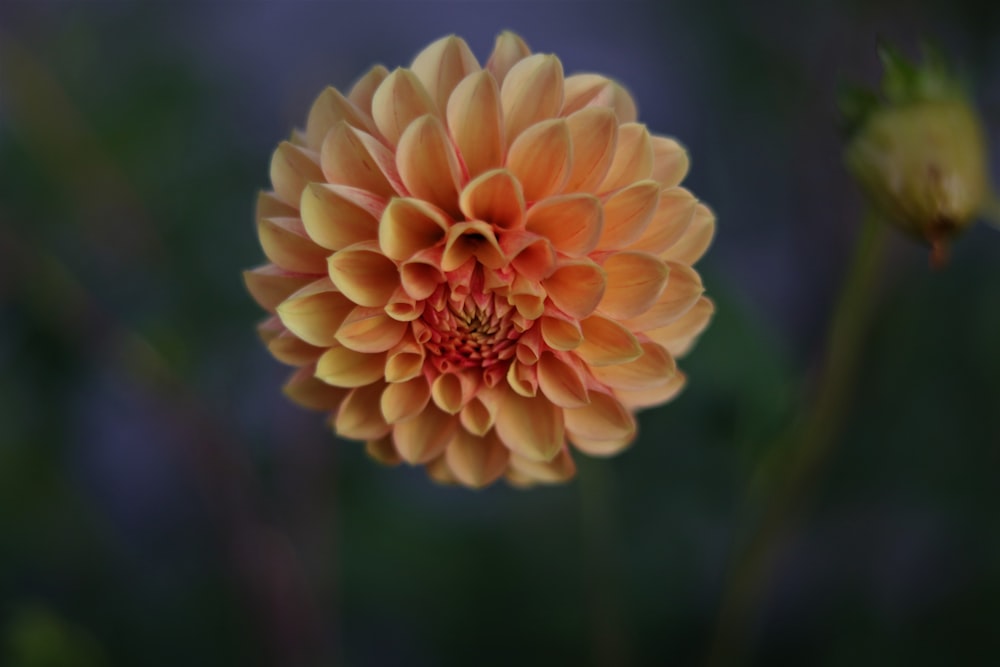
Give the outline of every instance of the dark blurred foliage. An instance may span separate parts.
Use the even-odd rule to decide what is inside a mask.
[[[862,201],[842,169],[834,106],[838,79],[877,80],[876,35],[896,41],[905,52],[930,35],[964,65],[986,111],[996,156],[1000,134],[1000,4],[957,2],[578,3],[4,2],[0,13],[0,664],[14,666],[704,664],[731,563],[752,516],[746,490],[769,443],[810,397],[829,312],[861,215]],[[633,91],[652,130],[680,137],[692,153],[689,187],[719,213],[719,235],[702,268],[719,315],[684,366],[690,386],[672,405],[645,413],[638,445],[612,461],[582,461],[580,480],[564,487],[521,492],[500,485],[480,493],[435,486],[419,471],[378,467],[354,444],[334,440],[319,415],[292,407],[278,391],[286,372],[258,343],[252,326],[262,315],[241,287],[240,271],[261,261],[251,221],[255,192],[266,185],[269,156],[325,84],[345,86],[372,64],[402,65],[435,37],[456,31],[483,59],[504,27],[519,31],[536,50],[559,53],[568,71],[597,70],[616,77]],[[996,664],[1000,659],[1000,233],[981,226],[958,244],[949,269],[931,273],[923,249],[895,237],[875,295],[877,307],[836,447],[778,552],[775,569],[748,627],[748,664],[887,665]]]

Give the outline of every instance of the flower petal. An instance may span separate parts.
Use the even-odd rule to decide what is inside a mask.
[[[425,115],[414,120],[405,130],[399,140],[396,155],[396,165],[403,183],[412,196],[423,199],[437,206],[455,217],[459,217],[458,198],[462,176],[458,158],[444,125],[435,115]]]
[[[683,188],[675,187],[661,191],[658,205],[652,219],[639,238],[627,246],[630,249],[659,255],[681,238],[690,224],[696,209],[697,201],[690,192]]]
[[[645,332],[652,340],[666,348],[675,358],[685,355],[693,345],[697,338],[707,326],[714,313],[714,303],[706,297],[702,296],[688,311],[666,326],[658,329],[650,330]]]
[[[365,190],[341,185],[310,183],[303,192],[300,204],[303,225],[310,238],[322,247],[332,250],[337,250],[353,244],[377,238],[379,217],[385,207],[385,201]]]
[[[492,73],[498,83],[503,81],[507,74],[513,66],[531,54],[530,49],[521,37],[510,31],[503,31],[496,38],[494,49],[486,64],[486,68]]]
[[[317,98],[310,109],[306,123],[305,136],[306,144],[313,150],[318,151],[322,145],[328,131],[336,124],[342,121],[371,135],[377,131],[368,113],[343,96],[338,90],[332,87],[327,87]]]
[[[302,340],[314,346],[325,347],[334,344],[337,331],[354,306],[344,295],[339,292],[327,277],[310,283],[291,295],[277,307],[277,313],[283,325]]]
[[[568,115],[586,107],[609,107],[614,112],[619,123],[634,122],[637,117],[635,104],[630,95],[620,84],[599,74],[582,73],[567,77],[565,83],[565,102],[563,108],[563,114]]]
[[[395,159],[392,152],[371,135],[352,127],[344,122],[338,122],[328,133],[322,145],[320,156],[323,177],[330,183],[356,187],[386,199],[405,191],[396,172]]]
[[[619,126],[618,138],[613,159],[607,174],[597,190],[601,192],[613,191],[640,180],[648,179],[652,176],[653,158],[653,150],[650,135],[647,129],[644,125],[636,123],[626,123]]]
[[[507,167],[522,185],[525,199],[529,201],[537,201],[557,192],[563,187],[569,174],[572,152],[568,127],[564,119],[552,119],[537,123],[526,129],[513,141],[507,156]]]
[[[435,41],[420,52],[411,64],[411,69],[440,109],[444,110],[451,94],[460,81],[470,74],[480,70],[479,63],[464,40],[453,34]]]
[[[251,295],[258,304],[268,312],[273,313],[278,305],[294,292],[315,280],[315,276],[289,272],[274,265],[268,264],[253,269],[244,271],[243,275],[245,284]]]
[[[311,364],[317,360],[323,352],[324,348],[308,344],[286,329],[282,330],[266,340],[268,350],[275,359],[282,363],[293,366],[300,366]],[[263,338],[266,334],[262,329],[261,334]]]
[[[593,195],[581,193],[551,197],[536,203],[527,213],[525,225],[527,230],[548,238],[556,249],[568,255],[577,257],[585,255],[596,247],[603,228],[603,213],[600,201]]]
[[[384,307],[400,284],[399,270],[394,262],[379,252],[377,244],[368,242],[354,245],[336,252],[329,258],[328,267],[330,278],[340,291],[352,301],[360,305],[372,307]]]
[[[490,223],[498,230],[511,230],[520,226],[524,219],[525,201],[521,185],[511,172],[505,169],[486,171],[468,183],[462,191],[460,199],[460,207],[467,219],[484,221]]]
[[[698,261],[710,245],[714,234],[715,224],[715,217],[711,210],[703,204],[699,203],[696,208],[689,226],[680,240],[670,247],[661,255],[664,259],[690,265]]]
[[[444,212],[423,200],[408,198],[393,198],[387,205],[379,222],[378,233],[380,247],[387,257],[400,261],[408,260],[421,251],[431,247],[443,240],[451,221]]]
[[[633,331],[643,331],[660,328],[666,326],[683,315],[698,301],[704,290],[700,277],[695,270],[686,265],[668,261],[669,274],[665,288],[652,305],[644,312],[622,323]]]
[[[413,71],[401,68],[397,68],[386,77],[375,91],[372,102],[372,113],[374,121],[379,130],[392,146],[397,145],[403,133],[412,121],[426,114],[439,114],[437,106]]]
[[[332,385],[342,387],[356,387],[368,385],[383,377],[386,359],[386,354],[369,354],[355,351],[338,344],[328,349],[317,361],[316,376],[321,380]]]
[[[498,83],[488,71],[482,71],[468,76],[458,84],[447,103],[446,115],[449,129],[462,157],[470,177],[474,177],[486,171],[502,166],[505,147],[504,132]]]
[[[302,191],[309,182],[324,181],[317,154],[313,151],[294,145],[287,141],[281,143],[273,154],[270,166],[270,179],[276,195],[280,200],[289,205],[297,207],[300,200]]]
[[[526,57],[513,65],[504,78],[501,87],[501,103],[505,125],[505,135],[508,143],[514,141],[523,131],[541,121],[555,117],[563,106],[563,68],[558,58],[552,55],[535,54]]]
[[[355,351],[368,353],[385,352],[394,347],[402,338],[408,327],[408,323],[391,318],[383,309],[357,306],[349,314],[336,333],[336,340],[344,346]]]
[[[481,221],[473,221],[455,224],[448,230],[444,252],[440,268],[447,272],[456,270],[471,258],[474,257],[487,268],[496,269],[501,267],[507,263],[490,225]]]
[[[298,404],[314,410],[333,411],[337,409],[350,390],[344,388],[334,387],[319,380],[314,377],[315,366],[312,364],[296,369],[283,386],[283,393],[289,398]]]
[[[563,411],[544,397],[527,398],[509,390],[501,399],[496,417],[495,430],[501,442],[513,452],[527,459],[539,461],[550,461],[559,453],[565,442],[563,426]]]
[[[464,406],[460,414],[460,420],[463,428],[476,435],[483,436],[493,427],[495,420],[497,400],[491,400],[483,395],[487,391],[491,391],[488,387],[484,388]]]
[[[579,323],[576,319],[565,316],[557,316],[553,311],[546,311],[546,315],[540,318],[540,325],[541,335],[546,345],[555,350],[564,351],[576,349],[582,343],[583,335]]]
[[[535,482],[548,483],[561,483],[573,478],[576,473],[576,466],[567,448],[563,447],[551,461],[539,461],[523,457],[512,452],[510,458],[509,465],[511,469]]]
[[[580,321],[584,339],[575,352],[581,359],[591,366],[599,366],[625,363],[635,360],[643,353],[638,341],[630,331],[615,321],[599,315],[593,315]]]
[[[536,396],[538,387],[537,378],[537,372],[535,366],[516,359],[508,366],[506,378],[508,384],[513,391],[522,396],[528,398],[532,398]]]
[[[520,315],[530,321],[538,319],[544,311],[546,295],[545,291],[538,282],[517,274],[511,286],[507,301],[516,308]]]
[[[382,415],[387,423],[394,424],[415,417],[425,409],[430,399],[430,386],[425,377],[420,375],[403,382],[388,384],[381,395],[380,402]]]
[[[329,251],[315,244],[309,237],[300,219],[296,217],[282,217],[280,218],[262,218],[258,220],[257,228],[260,244],[267,258],[276,265],[290,272],[312,274],[322,274],[322,267],[326,262]]]
[[[458,414],[475,393],[479,385],[479,379],[476,374],[469,372],[460,372],[456,373],[444,373],[435,378],[431,386],[431,395],[436,405],[444,411],[450,414]]]
[[[336,432],[343,437],[361,440],[378,439],[388,434],[392,428],[383,418],[380,408],[380,397],[384,389],[384,383],[380,382],[352,389],[341,404],[334,421]]]
[[[550,352],[545,352],[541,356],[537,365],[537,373],[538,385],[544,395],[556,405],[565,408],[571,408],[586,405],[589,401],[589,395],[583,378],[578,369],[558,356]]]
[[[569,315],[578,319],[588,316],[594,311],[604,295],[606,279],[604,270],[592,261],[584,259],[563,262],[542,284],[550,300],[560,309]]]
[[[431,295],[440,283],[445,282],[446,278],[441,267],[443,248],[437,247],[419,253],[401,265],[400,270],[403,289],[411,297],[418,300],[425,299]]]
[[[405,461],[413,465],[426,463],[441,455],[454,436],[458,425],[456,418],[441,411],[432,404],[428,404],[426,408],[415,417],[394,425],[392,436],[398,452]]]
[[[604,179],[614,159],[618,130],[618,121],[613,111],[602,107],[588,107],[575,112],[567,116],[566,121],[570,133],[573,159],[570,174],[564,189],[568,192],[593,192]]]
[[[388,70],[382,65],[376,65],[357,81],[353,85],[347,97],[353,104],[370,116],[372,108],[372,100],[375,92],[380,84],[389,74]]]
[[[619,450],[621,446],[613,447],[609,446],[608,450],[598,447],[580,447],[581,442],[591,445],[598,443],[614,443],[623,446],[634,438],[636,431],[635,417],[613,396],[595,391],[590,394],[590,403],[581,407],[564,409],[565,426],[572,442],[588,454],[597,455],[611,454]]]
[[[616,390],[615,394],[624,405],[633,410],[660,405],[669,401],[676,397],[683,388],[686,382],[686,375],[678,369],[665,383],[641,390]]]
[[[636,317],[650,309],[663,292],[668,280],[669,272],[666,263],[652,255],[631,251],[623,251],[614,254],[607,258],[602,266],[606,274],[607,286],[598,308],[601,312],[619,320]]]
[[[597,247],[603,250],[616,249],[624,247],[636,241],[649,225],[658,206],[661,188],[657,182],[652,180],[642,180],[619,190],[604,202],[604,218],[603,231]]]
[[[481,488],[490,484],[501,476],[505,470],[510,455],[508,449],[501,444],[493,432],[481,438],[460,428],[447,448],[445,456],[449,467],[455,476],[461,483],[474,488]]]
[[[419,375],[422,371],[425,358],[425,351],[424,346],[417,342],[411,333],[406,333],[397,345],[388,351],[385,366],[385,379],[391,383],[398,383],[407,381]]]
[[[635,391],[657,386],[666,382],[677,371],[675,361],[668,352],[661,346],[653,342],[641,343],[642,355],[633,361],[621,364],[595,367],[589,369],[594,378],[615,390],[622,389]]]
[[[402,460],[393,443],[391,437],[387,435],[378,439],[366,441],[365,452],[373,459],[382,464],[390,466],[397,466]]]
[[[651,139],[653,150],[653,169],[652,178],[666,188],[674,187],[683,180],[689,170],[689,158],[687,152],[683,146],[673,138],[653,135]]]

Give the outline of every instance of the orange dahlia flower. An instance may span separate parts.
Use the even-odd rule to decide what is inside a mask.
[[[588,455],[611,456],[636,438],[635,410],[669,401],[686,382],[675,363],[707,324],[713,308],[692,265],[708,247],[715,227],[712,213],[679,185],[689,166],[685,151],[674,139],[653,135],[638,121],[632,97],[617,83],[596,73],[566,76],[554,55],[533,54],[518,36],[503,32],[484,68],[459,37],[446,37],[425,48],[407,69],[373,68],[344,95],[328,87],[313,104],[303,130],[278,146],[271,163],[272,190],[259,195],[257,231],[269,263],[245,273],[248,290],[271,315],[259,328],[274,357],[296,368],[284,388],[287,395],[302,405],[331,413],[337,435],[367,442],[367,452],[382,463],[423,465],[437,481],[482,488],[502,476],[515,485],[565,481],[576,473],[569,444]]]

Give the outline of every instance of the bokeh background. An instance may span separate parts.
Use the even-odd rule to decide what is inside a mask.
[[[1000,4],[950,1],[596,2],[0,2],[0,664],[16,667],[226,665],[700,665],[710,656],[730,573],[757,510],[747,492],[771,443],[813,395],[830,311],[860,224],[863,201],[841,166],[835,99],[838,80],[877,81],[876,38],[881,35],[914,56],[921,37],[933,37],[963,64],[988,120],[995,174],[1000,145]],[[404,65],[429,41],[455,31],[484,59],[500,29],[518,31],[535,50],[558,53],[568,72],[593,70],[616,77],[635,94],[643,122],[689,146],[693,167],[686,184],[719,214],[717,241],[700,266],[718,317],[683,366],[691,383],[674,404],[642,414],[639,443],[612,461],[582,461],[578,482],[523,493],[499,484],[483,492],[438,487],[419,470],[383,468],[367,460],[358,444],[335,440],[320,415],[293,407],[279,392],[287,370],[271,359],[254,334],[261,313],[242,288],[240,271],[263,261],[251,221],[255,193],[266,185],[270,155],[328,83],[342,88],[373,64]],[[1000,233],[982,224],[960,241],[947,271],[929,271],[925,249],[893,236],[881,275],[869,285],[877,305],[833,450],[775,551],[774,568],[747,616],[738,663],[762,665],[988,665],[1000,660]]]

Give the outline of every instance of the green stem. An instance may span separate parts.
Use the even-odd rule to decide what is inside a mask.
[[[818,477],[832,452],[849,404],[848,400],[863,344],[863,338],[870,312],[885,238],[884,227],[870,212],[866,217],[830,323],[827,347],[814,401],[807,415],[770,447],[756,474],[749,498],[751,532],[735,551],[727,586],[724,593],[709,664],[719,667],[738,663],[746,652],[750,624],[761,596],[770,582],[773,559],[784,537],[802,509],[804,497]]]

